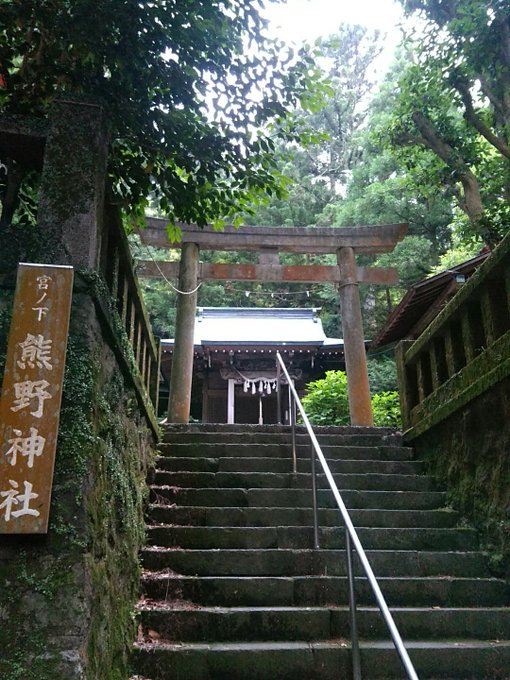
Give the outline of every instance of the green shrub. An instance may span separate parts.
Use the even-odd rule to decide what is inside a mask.
[[[306,387],[306,394],[301,401],[312,424],[317,425],[346,425],[350,423],[346,372],[340,371],[327,371],[325,378],[308,383]],[[382,427],[401,427],[400,405],[398,391],[385,391],[372,397],[372,406],[374,418],[374,425]]]
[[[372,407],[375,426],[384,427],[401,427],[401,416],[399,394],[395,391],[386,391],[372,396]]]
[[[326,371],[325,378],[308,383],[306,387],[307,392],[302,401],[304,408],[312,423],[316,425],[345,425],[349,424],[349,411],[346,374],[342,371]]]
[[[397,377],[396,364],[394,359],[386,356],[379,356],[381,357],[367,359],[367,366],[371,393],[372,395],[387,391],[393,391],[397,389]]]

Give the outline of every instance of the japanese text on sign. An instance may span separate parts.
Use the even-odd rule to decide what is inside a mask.
[[[72,290],[73,272],[72,267],[47,265],[19,264],[13,315],[7,351],[7,358],[0,404],[0,533],[43,533],[47,531],[56,443],[57,438]]]

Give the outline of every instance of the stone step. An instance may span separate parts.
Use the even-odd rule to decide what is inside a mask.
[[[206,425],[168,426],[151,489],[149,544],[143,551],[143,598],[139,606],[139,638],[134,653],[136,680],[327,680],[352,677],[344,533],[331,491],[323,475],[319,477],[320,550],[309,549],[313,539],[311,501],[310,442],[302,427],[297,429],[298,474],[292,475],[290,428],[286,426]],[[422,462],[413,460],[413,450],[402,445],[401,435],[387,428],[317,428],[317,434],[354,521],[380,585],[407,644],[421,680],[509,680],[510,642],[500,642],[510,631],[509,586],[501,580],[491,578],[474,530],[456,527],[460,516],[446,507],[446,493],[435,490]],[[404,673],[356,557],[356,583],[363,677],[367,680],[402,680]]]
[[[331,575],[346,576],[345,551],[339,550],[246,549],[228,550],[188,550],[177,548],[147,547],[142,550],[142,557],[144,568],[152,570],[171,569],[180,574],[227,576],[260,576]],[[485,561],[479,552],[408,551],[390,550],[368,551],[367,555],[376,576],[450,576],[485,577],[489,575]],[[360,573],[359,565],[355,573]]]
[[[256,527],[207,527],[160,525],[148,527],[148,544],[153,545],[191,549],[279,549],[291,549],[314,548],[313,527],[292,526]],[[357,532],[364,549],[377,550],[435,550],[471,551],[479,548],[477,533],[474,529],[466,528],[443,529],[427,528],[372,528],[360,527]],[[318,532],[321,549],[345,549],[345,528],[321,527]]]
[[[156,632],[160,639],[168,641],[197,642],[268,641],[325,640],[350,637],[350,614],[348,606],[302,607],[201,607],[182,601],[178,602],[176,608],[169,610],[168,602],[143,601],[139,603],[138,610],[143,631],[147,633],[149,629]],[[402,637],[407,641],[417,639],[459,638],[488,640],[505,638],[510,628],[510,608],[499,607],[487,608],[445,608],[401,607],[390,610]],[[365,639],[383,639],[390,635],[378,607],[359,606],[357,610],[358,634]]]
[[[168,569],[158,572],[144,571],[142,581],[143,591],[147,597],[156,600],[185,600],[205,606],[313,606],[328,605],[348,602],[348,584],[345,576],[283,576],[279,577],[251,576],[238,577],[220,576],[180,576]],[[448,576],[426,577],[398,577],[391,575],[377,579],[389,606],[468,607],[510,605],[510,587],[503,580],[492,578],[469,578]],[[358,603],[362,605],[374,604],[373,594],[366,578],[361,577],[356,580],[356,591]]]
[[[161,457],[205,457],[209,458],[222,457],[232,458],[237,457],[250,457],[290,458],[292,454],[291,444],[287,441],[279,443],[269,440],[265,443],[249,443],[249,439],[240,439],[238,443],[221,441],[213,442],[207,440],[193,443],[186,441],[160,445]],[[326,457],[331,459],[352,460],[360,459],[367,460],[412,460],[413,452],[411,448],[398,445],[380,445],[380,439],[375,443],[343,445],[334,442],[323,445],[320,441],[321,449]],[[296,452],[298,458],[308,460],[310,456],[310,444],[308,440],[305,444],[298,444]]]
[[[217,440],[224,441],[232,439],[272,439],[287,438],[291,436],[292,428],[287,425],[218,424],[214,423],[191,423],[187,424],[164,425],[163,441],[174,440],[178,438],[188,441],[200,441],[204,439],[213,441]],[[369,437],[371,441],[387,442],[402,442],[402,434],[393,428],[357,426],[314,426],[314,431],[319,440],[327,439],[341,441],[345,440],[349,441],[359,438]],[[308,439],[308,434],[304,425],[296,425],[296,438]]]
[[[313,522],[313,512],[311,508],[292,508],[248,507],[239,508],[231,507],[183,506],[151,504],[149,511],[150,522],[167,524],[205,526],[310,526]],[[365,510],[350,510],[351,519],[356,527],[425,527],[448,528],[454,527],[459,521],[459,513],[447,508],[434,510],[387,510],[383,509]],[[338,509],[320,509],[319,514],[319,526],[338,526],[340,521]]]
[[[135,645],[134,656],[137,671],[154,680],[222,680],[233,678],[231,669],[235,669],[235,680],[335,680],[352,677],[350,644],[341,638],[336,640],[313,642],[303,642],[191,643],[139,643]],[[504,641],[449,640],[436,641],[409,641],[407,648],[421,680],[433,680],[439,677],[443,680],[508,679],[510,664],[510,642]],[[404,675],[400,661],[391,642],[364,641],[361,646],[361,662],[363,677],[372,680],[401,680]]]
[[[200,472],[175,472],[157,471],[154,482],[158,485],[169,485],[182,487],[209,488],[259,488],[263,489],[311,488],[311,475],[300,473],[247,473],[225,472],[214,473]],[[401,491],[429,491],[434,490],[434,483],[430,477],[416,475],[384,474],[368,473],[366,474],[353,474],[333,475],[337,486],[342,485],[344,489]],[[329,484],[324,474],[317,474],[317,488],[329,489]]]
[[[293,507],[310,508],[312,503],[310,489],[275,489],[217,488],[183,488],[171,485],[159,486],[153,485],[151,489],[151,502],[166,505],[174,503],[180,506],[186,505],[216,507]],[[355,509],[391,509],[398,510],[411,509],[418,510],[443,508],[446,503],[446,493],[438,491],[377,491],[367,490],[359,491],[340,488],[340,492],[346,506]],[[330,489],[318,489],[318,507],[331,508],[336,507],[336,502]]]
[[[157,458],[156,463],[157,471],[190,472],[204,472],[208,473],[229,472],[286,473],[292,472],[292,457],[219,457],[215,458],[199,457],[173,457],[167,456]],[[348,474],[352,473],[363,474],[367,473],[417,475],[424,473],[424,465],[422,461],[361,460],[363,459],[348,460],[328,459],[328,465],[333,473]],[[311,467],[310,460],[302,458],[297,461],[297,472],[302,473],[310,473]]]

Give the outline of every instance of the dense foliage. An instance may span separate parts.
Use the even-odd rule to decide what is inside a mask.
[[[510,216],[510,20],[507,1],[498,0],[401,0],[405,8],[426,21],[425,31],[418,25],[408,45],[408,58],[410,63],[398,83],[399,92],[389,132],[393,145],[403,147],[408,166],[412,169],[424,149],[431,151],[437,161],[431,165],[431,173],[438,186],[449,187],[469,223],[468,231],[482,236],[489,245],[494,244],[508,228]]]
[[[126,210],[142,216],[150,198],[164,216],[201,224],[248,210],[250,201],[267,192],[281,192],[281,180],[274,171],[273,150],[277,138],[302,140],[307,135],[297,130],[295,121],[287,114],[299,104],[313,106],[321,80],[306,49],[296,54],[266,39],[258,0],[169,0],[149,1],[85,0],[25,0],[0,3],[0,111],[45,116],[55,97],[99,103],[105,108],[111,134],[110,172],[116,201]],[[4,202],[3,220],[11,217],[13,196],[18,200],[23,171],[10,158],[1,158],[3,173],[0,189]]]
[[[372,259],[359,256],[359,263],[397,267],[400,285],[389,290],[374,286],[361,288],[366,335],[373,336],[411,284],[478,253],[485,242],[493,246],[510,227],[510,19],[507,3],[500,0],[401,0],[412,20],[407,26],[407,36],[396,52],[395,62],[382,83],[349,109],[356,87],[335,87],[345,73],[355,74],[351,48],[354,43],[359,54],[377,54],[380,44],[377,37],[347,26],[321,43],[324,54],[336,50],[331,71],[333,90],[322,113],[311,115],[318,133],[325,136],[321,158],[325,168],[313,168],[313,154],[289,147],[283,167],[296,182],[290,190],[291,201],[271,200],[270,205],[259,210],[253,219],[274,224],[295,224],[343,226],[408,222],[410,235],[392,252]],[[336,291],[325,286],[316,295],[317,305],[322,297],[330,317],[337,303]],[[345,153],[336,153],[334,167],[328,167],[328,148],[349,150]],[[349,110],[354,111],[362,123],[352,126]],[[332,125],[337,112],[343,112],[343,125]]]
[[[374,425],[380,427],[395,427],[400,428],[402,425],[399,393],[396,391],[386,391],[376,394],[372,398],[372,406]]]
[[[346,425],[350,424],[347,382],[346,374],[342,371],[327,371],[324,378],[309,383],[306,387],[306,393],[302,400],[303,405],[310,420],[314,425]],[[372,407],[374,419],[374,425],[382,427],[401,427],[399,395],[396,391],[384,391],[372,396]]]
[[[346,425],[350,423],[346,373],[342,371],[327,371],[324,378],[308,383],[306,394],[302,399],[303,406],[312,423],[316,425]]]
[[[251,223],[273,225],[306,226],[332,223],[327,206],[336,202],[349,183],[352,171],[359,162],[361,152],[358,135],[367,121],[370,91],[373,87],[373,64],[382,48],[382,36],[358,25],[342,24],[337,32],[319,41],[316,47],[317,59],[329,81],[330,88],[325,94],[323,105],[320,109],[310,112],[305,116],[306,124],[316,132],[316,144],[307,149],[291,143],[280,143],[277,147],[280,171],[291,180],[286,198],[272,197],[268,204],[260,206],[253,217],[247,219]]]
[[[367,365],[370,388],[372,394],[397,390],[397,373],[395,360],[389,356],[382,355],[375,357],[375,356],[367,358]]]

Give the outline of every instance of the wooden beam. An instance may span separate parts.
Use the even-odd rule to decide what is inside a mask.
[[[398,284],[399,278],[398,270],[393,267],[356,267],[357,273],[357,279],[359,283],[371,284],[389,286],[394,286]],[[342,282],[340,278],[338,282]]]
[[[147,227],[137,233],[145,244],[165,248],[180,248],[182,244],[189,242],[197,243],[201,250],[232,251],[247,252],[270,248],[276,249],[280,252],[290,252],[316,254],[336,253],[339,248],[347,246],[353,248],[356,253],[375,253],[392,251],[397,242],[403,238],[407,232],[407,224],[399,224],[346,227],[273,227],[243,226],[238,229],[227,225],[223,231],[216,231],[210,226],[200,228],[194,225],[180,224],[182,235],[181,241],[170,243],[166,229],[168,223],[165,219],[146,217]]]
[[[339,266],[309,265],[242,264],[208,263],[199,263],[198,280],[260,281],[271,282],[306,283],[341,283]],[[139,276],[149,278],[164,278],[173,279],[177,278],[179,270],[179,263],[175,262],[151,261],[140,261],[137,266],[137,272]],[[391,286],[396,284],[398,280],[398,271],[394,268],[373,268],[357,267],[357,281],[363,283]]]

